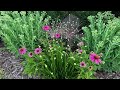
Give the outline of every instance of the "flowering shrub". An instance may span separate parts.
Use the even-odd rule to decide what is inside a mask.
[[[42,11],[44,12],[39,13],[38,11],[33,11],[35,12],[28,11],[26,14],[26,11],[16,12],[18,11],[12,11],[14,12],[10,11],[9,12],[5,11],[1,11],[0,22],[0,34],[7,48],[17,56],[19,55],[18,50],[18,48],[25,47],[30,50],[32,50],[36,47],[37,47],[38,43],[37,45],[38,39],[42,38],[41,39],[47,38],[46,37],[46,31],[50,30],[50,27],[46,25],[48,24],[51,17],[49,16],[47,16],[46,12]]]
[[[84,41],[85,41],[87,48],[87,50],[88,52],[93,51],[96,53],[103,53],[103,56],[101,57],[104,62],[105,60],[105,64],[103,65],[102,65],[101,69],[107,71],[120,71],[119,66],[120,66],[119,62],[120,64],[120,57],[119,59],[120,55],[120,34],[119,36],[120,30],[120,19],[115,17],[114,16],[114,15],[109,12],[100,13],[100,12],[95,16],[89,16],[88,19],[90,23],[90,24],[88,27],[84,27],[82,28],[84,32],[83,42]],[[99,57],[100,56],[96,56],[97,61],[96,63],[100,62]],[[91,55],[93,56],[96,54]],[[92,60],[92,57],[91,58]]]

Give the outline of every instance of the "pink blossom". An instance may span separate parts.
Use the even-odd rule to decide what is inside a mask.
[[[47,25],[42,27],[44,29],[42,30],[49,31],[51,29],[50,26]]]
[[[77,51],[81,54],[83,51],[81,50]]]
[[[55,38],[60,38],[62,36],[58,33],[56,33],[55,36]]]
[[[80,62],[80,67],[86,67],[86,66],[85,62],[81,61],[83,62]]]
[[[29,52],[28,56],[31,57],[33,56],[33,53],[31,52]]]
[[[25,49],[27,48],[21,48],[20,47],[19,52],[21,55],[25,54],[27,50]]]
[[[36,48],[34,51],[35,54],[40,54],[42,51],[42,49],[40,48]]]
[[[90,54],[90,59],[91,61],[96,63],[97,64],[101,63],[100,55],[99,57],[97,54],[93,53]]]

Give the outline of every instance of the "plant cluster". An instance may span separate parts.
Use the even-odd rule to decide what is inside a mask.
[[[56,19],[52,20],[50,16],[44,11],[43,12],[37,11],[31,12],[33,11],[27,11],[29,12],[23,11],[18,12],[16,11],[1,11],[0,14],[0,34],[5,45],[8,50],[9,50],[17,56],[21,56],[24,59],[22,63],[24,67],[24,71],[23,74],[28,74],[31,78],[34,74],[34,76],[38,76],[42,78],[53,79],[91,79],[95,78],[93,74],[97,71],[95,70],[113,71],[120,71],[119,67],[120,65],[120,18],[115,17],[111,12],[98,12],[97,15],[92,16],[92,15],[87,18],[90,24],[83,27],[82,28],[84,34],[80,37],[79,31],[80,31],[79,27],[81,26],[79,18],[71,14],[63,20]],[[76,48],[72,48],[76,46]]]
[[[88,19],[90,23],[90,24],[87,28],[87,26],[82,28],[84,32],[84,36],[83,39],[86,43],[88,52],[89,51],[93,51],[97,53],[102,53],[103,55],[102,60],[106,62],[107,63],[103,65],[102,69],[106,71],[118,71],[120,70],[119,67],[120,63],[119,59],[120,61],[119,55],[120,57],[120,34],[119,36],[120,32],[120,19],[115,17],[111,12],[107,12],[101,13],[100,12],[95,16],[89,16]]]

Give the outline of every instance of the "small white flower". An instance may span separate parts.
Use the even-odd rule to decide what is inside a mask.
[[[73,64],[76,65],[76,63]]]
[[[52,75],[53,75],[52,71],[51,74]]]

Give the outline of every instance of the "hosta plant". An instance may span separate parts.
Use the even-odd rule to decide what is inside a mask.
[[[84,32],[84,35],[83,40],[85,41],[87,48],[88,52],[90,51],[94,51],[96,53],[103,53],[102,59],[106,62],[105,63],[102,68],[103,70],[111,72],[109,71],[120,71],[119,67],[120,65],[120,60],[119,62],[120,58],[119,59],[120,55],[120,34],[119,36],[120,32],[120,19],[115,17],[114,16],[114,15],[110,13],[112,12],[108,12],[100,13],[100,12],[95,16],[89,16],[88,19],[90,23],[90,25],[82,28]]]

